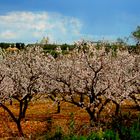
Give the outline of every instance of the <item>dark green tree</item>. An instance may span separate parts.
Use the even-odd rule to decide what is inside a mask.
[[[132,33],[133,36],[137,42],[137,46],[138,45],[140,44],[140,26],[137,26],[136,30],[133,32]]]

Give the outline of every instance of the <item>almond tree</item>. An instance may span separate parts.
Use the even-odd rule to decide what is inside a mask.
[[[23,131],[21,126],[21,122],[24,117],[25,119],[25,116],[29,103],[34,96],[40,93],[44,93],[44,88],[42,80],[47,70],[47,62],[48,62],[47,58],[44,54],[42,49],[40,47],[36,46],[37,47],[30,47],[18,52],[11,53],[6,54],[4,59],[0,62],[2,64],[0,68],[1,70],[0,87],[1,85],[0,94],[0,107],[1,107],[11,116],[12,120],[16,123],[19,133],[20,136],[23,136]],[[14,100],[16,100],[19,104],[19,113],[20,114],[16,115],[8,108],[7,104],[4,104],[4,102],[10,101],[11,106]]]
[[[105,107],[109,102],[113,102],[116,106],[115,114],[118,114],[121,103],[126,99],[131,99],[131,97],[133,92],[138,93],[138,89],[136,88],[135,83],[137,80],[137,88],[139,79],[138,80],[139,74],[138,70],[137,72],[133,70],[136,66],[135,62],[137,56],[132,55],[126,50],[120,52],[116,50],[116,56],[112,56],[112,51],[106,53],[104,45],[97,49],[95,47],[92,43],[88,42],[77,42],[77,48],[73,51],[67,55],[60,57],[51,62],[49,74],[47,77],[49,81],[47,81],[48,92],[50,96],[54,98],[57,102],[64,101],[69,102],[77,106],[86,110],[90,117],[91,126],[97,121],[100,115],[104,108],[109,109]]]
[[[139,55],[135,55],[135,60],[134,58],[133,65],[131,71],[131,77],[133,78],[129,79],[129,83],[128,81],[129,84],[128,87],[129,85],[129,96],[135,103],[138,110],[140,110],[140,57]]]
[[[135,81],[137,81],[139,73],[138,71],[134,71],[135,67],[135,62],[137,55],[133,55],[128,53],[128,50],[121,51],[120,53],[119,49],[116,54],[116,57],[111,57],[111,61],[109,70],[110,78],[109,80],[111,84],[107,96],[116,106],[115,116],[116,115],[118,115],[120,108],[121,104],[127,99],[131,100],[130,96],[132,96],[132,92],[134,92]]]
[[[104,53],[104,48],[102,48],[98,50],[93,47],[95,46],[88,46],[89,48],[83,43],[79,45],[78,45],[76,49],[67,55],[63,56],[61,56],[53,61],[51,66],[50,69],[49,77],[49,81],[45,82],[48,84],[48,94],[49,92],[51,97],[53,94],[55,98],[56,96],[56,100],[69,102],[81,108],[84,108],[87,112],[89,114],[90,118],[91,126],[95,122],[96,122],[100,114],[106,105],[111,100],[108,98],[106,98],[106,93],[108,92],[110,85],[109,79],[108,66],[110,62],[109,56]]]

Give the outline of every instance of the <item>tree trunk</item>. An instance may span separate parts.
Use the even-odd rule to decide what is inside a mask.
[[[26,100],[28,99],[26,99],[23,104],[24,105],[21,113],[21,118],[25,118],[25,116],[28,106],[29,102]]]
[[[97,121],[97,119],[94,115],[90,115],[90,126],[93,127],[94,127]]]
[[[88,112],[90,119],[90,126],[93,127],[94,127],[97,121],[97,117],[95,115],[95,110],[91,111],[90,108],[87,108],[86,111]]]
[[[16,123],[18,129],[19,137],[24,137],[24,135],[21,125],[21,121],[18,120]]]
[[[20,137],[23,137],[24,136],[21,125],[21,120],[16,118],[15,116],[8,107],[7,108],[4,104],[0,103],[0,105],[6,112],[7,110],[7,113],[11,116],[12,120],[16,123],[18,131]]]
[[[134,102],[136,103],[136,108],[139,112],[140,110],[140,106],[138,102]]]
[[[120,110],[120,104],[119,104],[115,101],[111,101],[116,105],[115,116],[117,116],[119,114]]]
[[[57,113],[60,113],[60,101],[58,101],[57,104]]]

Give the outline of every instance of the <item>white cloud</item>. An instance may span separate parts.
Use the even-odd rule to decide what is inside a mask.
[[[20,41],[27,42],[33,42],[39,40],[44,36],[48,36],[49,37],[51,41],[55,41],[58,43],[71,42],[80,38],[81,34],[81,29],[82,25],[81,21],[75,18],[71,17],[67,17],[57,13],[39,12],[11,12],[4,15],[0,15],[0,42],[3,41],[12,41],[16,42]]]
[[[7,30],[3,32],[1,32],[0,37],[0,38],[5,39],[15,39],[17,36],[17,34],[11,31]]]

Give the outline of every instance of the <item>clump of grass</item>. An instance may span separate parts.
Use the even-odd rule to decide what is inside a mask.
[[[56,130],[55,134],[49,138],[47,137],[46,136],[46,140],[140,140],[140,117],[130,126],[124,125],[124,123],[120,122],[119,124],[117,118],[115,123],[115,120],[113,120],[114,125],[116,125],[116,128],[114,127],[107,129],[103,131],[101,127],[97,132],[92,132],[89,134],[84,136],[79,134],[78,136],[77,133],[74,132],[75,127],[74,116],[72,112],[70,116],[69,127],[69,133],[67,134],[63,133],[63,132],[60,126]],[[125,114],[124,116],[129,118],[130,117]],[[118,123],[117,125],[115,124]]]

